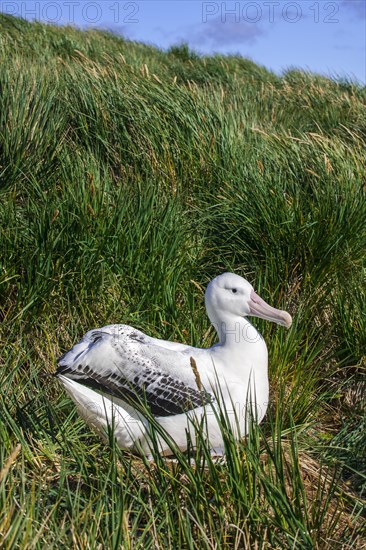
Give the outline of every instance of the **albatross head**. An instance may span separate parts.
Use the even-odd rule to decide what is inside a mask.
[[[229,273],[225,273],[218,276],[210,282],[206,290],[205,297],[206,309],[211,322],[216,323],[228,317],[237,317],[256,316],[271,321],[288,328],[291,326],[292,320],[291,316],[287,312],[272,307],[256,294],[251,284],[243,278],[235,274]]]

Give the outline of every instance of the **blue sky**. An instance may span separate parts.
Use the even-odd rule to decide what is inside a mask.
[[[106,28],[131,39],[141,41],[163,48],[184,42],[197,51],[205,54],[217,52],[228,54],[233,53],[247,57],[279,73],[291,67],[297,67],[328,75],[352,77],[366,84],[366,0],[304,0],[206,1],[194,0],[158,1],[154,0],[118,1],[102,0],[96,1],[82,0],[0,1],[0,10],[27,18],[62,24],[71,24],[81,27],[97,27]]]

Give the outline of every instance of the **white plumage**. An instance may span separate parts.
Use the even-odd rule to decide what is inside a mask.
[[[113,433],[120,448],[151,454],[151,448],[149,418],[141,413],[141,402],[148,406],[157,423],[161,425],[180,449],[184,450],[187,446],[187,429],[194,442],[193,420],[200,420],[204,414],[211,447],[216,450],[222,448],[223,442],[215,411],[219,401],[223,401],[233,429],[238,437],[246,432],[248,400],[259,423],[264,418],[268,402],[267,350],[264,340],[248,320],[246,316],[255,315],[288,327],[292,324],[290,314],[271,307],[255,293],[253,288],[243,277],[230,273],[225,273],[215,278],[208,286],[205,295],[207,313],[218,334],[219,342],[210,348],[202,349],[150,337],[128,325],[112,325],[90,331],[69,351],[58,360],[58,368],[56,374],[75,403],[80,414],[91,427],[104,437],[113,426]],[[169,442],[157,435],[161,453],[170,454]]]

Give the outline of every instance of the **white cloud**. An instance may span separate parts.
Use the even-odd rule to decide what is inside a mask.
[[[227,19],[224,23],[219,17],[202,23],[194,29],[190,29],[189,36],[187,32],[186,40],[195,47],[201,45],[208,46],[214,49],[225,46],[239,46],[243,44],[254,44],[258,38],[266,33],[258,23],[250,23],[243,21],[238,22]]]

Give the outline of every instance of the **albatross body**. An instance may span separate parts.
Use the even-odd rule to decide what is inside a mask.
[[[183,450],[187,448],[187,431],[194,443],[195,431],[192,425],[203,418],[211,448],[217,450],[223,447],[222,435],[217,421],[219,404],[223,404],[236,437],[246,434],[248,404],[258,423],[262,420],[266,412],[269,394],[267,367],[267,347],[262,337],[248,320],[247,316],[257,316],[290,327],[292,320],[288,313],[271,307],[258,296],[249,282],[234,273],[224,273],[209,283],[205,295],[207,313],[218,335],[219,342],[210,348],[202,349],[150,337],[128,325],[111,325],[90,331],[70,350],[59,359],[56,374],[75,403],[80,414],[93,429],[105,437],[111,428],[120,448],[151,455],[149,415],[143,415],[142,402],[149,408],[156,422],[164,429],[176,446]],[[159,449],[162,454],[171,454],[169,439],[157,434]]]

